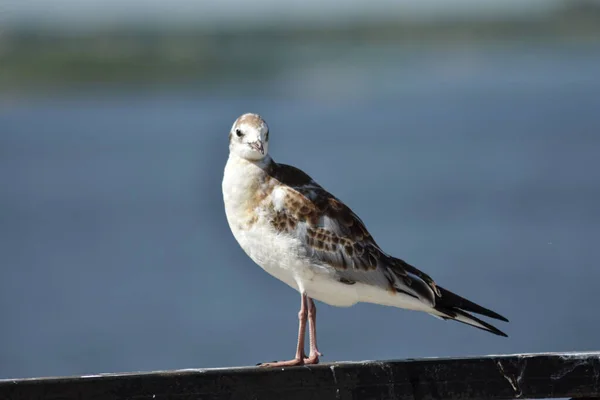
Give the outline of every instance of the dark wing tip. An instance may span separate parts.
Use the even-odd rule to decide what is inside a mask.
[[[499,314],[495,313],[493,313],[497,316],[494,318],[505,322],[510,322],[507,318]]]
[[[494,326],[471,315],[467,313],[464,314],[468,315],[470,319],[471,318],[475,320],[479,323],[483,325],[486,329],[480,328],[486,331],[502,337],[508,337],[508,335]]]
[[[502,321],[509,322],[507,318],[491,310],[481,306],[454,293],[442,287],[437,286],[441,293],[441,298],[437,299],[437,303],[443,307],[456,308],[471,312]]]
[[[508,335],[502,331],[491,325],[487,324],[486,323],[486,328],[488,329],[479,328],[485,331],[496,335],[501,337],[505,337],[508,338]]]
[[[447,320],[451,320],[465,324],[499,336],[504,337],[508,337],[508,335],[494,326],[464,311],[459,309],[452,309],[436,306],[435,309],[447,315],[441,317]],[[466,321],[457,319],[458,316],[466,317]]]

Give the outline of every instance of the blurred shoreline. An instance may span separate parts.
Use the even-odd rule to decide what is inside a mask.
[[[572,45],[600,43],[600,3],[588,2],[572,2],[554,12],[524,17],[507,16],[497,19],[476,20],[460,19],[412,22],[402,21],[363,21],[334,26],[243,28],[203,29],[199,27],[155,28],[147,26],[132,26],[68,32],[39,27],[21,27],[3,31],[0,37],[0,94],[27,93],[63,90],[91,85],[150,85],[154,88],[177,85],[254,81],[271,77],[294,65],[310,62],[310,54],[303,53],[304,49],[318,49],[320,57],[333,59],[344,51],[378,46],[412,50],[490,45],[515,46],[539,42]]]
[[[273,133],[270,149],[276,161],[300,167],[359,214],[381,247],[429,273],[445,286],[510,317],[509,341],[457,324],[441,322],[425,314],[364,303],[348,309],[319,305],[321,343],[329,361],[574,351],[598,348],[600,315],[596,312],[600,229],[600,34],[599,1],[559,0],[372,0],[352,0],[354,21],[337,14],[339,1],[284,2],[275,0],[256,0],[251,19],[243,20],[245,8],[224,19],[213,18],[226,7],[246,0],[150,2],[146,0],[80,1],[13,0],[14,8],[0,15],[0,308],[0,377],[87,375],[118,370],[136,371],[247,365],[288,355],[297,334],[297,293],[256,266],[235,242],[224,215],[221,185],[230,125],[241,112],[258,112],[266,116]],[[200,26],[185,25],[157,12],[174,5],[173,17],[187,11],[212,10],[212,14],[189,13],[189,19],[206,21]],[[423,8],[420,20],[396,10],[376,21],[387,5],[400,3]],[[330,10],[314,19],[298,18],[299,3],[312,15]],[[154,16],[155,26],[133,25],[132,20],[149,22]],[[236,22],[260,23],[261,29]]]

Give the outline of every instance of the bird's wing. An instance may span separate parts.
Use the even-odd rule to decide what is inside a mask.
[[[336,275],[341,282],[351,284],[358,282],[375,285],[388,290],[405,294],[420,300],[430,306],[434,306],[436,296],[439,292],[433,280],[421,271],[399,259],[389,256],[381,250],[361,220],[350,208],[319,185],[305,173],[295,167],[274,163],[269,174],[278,181],[272,193],[271,200],[273,215],[271,222],[274,227],[282,233],[294,236],[302,244],[308,256],[318,263],[334,269]]]
[[[455,320],[501,336],[507,336],[502,331],[470,314],[472,312],[496,319],[508,321],[505,317],[455,294],[439,286],[425,273],[402,260],[388,255],[380,249],[360,219],[350,208],[319,185],[306,174],[297,168],[272,162],[269,173],[277,182],[271,194],[271,204],[273,213],[272,224],[279,232],[295,237],[303,246],[308,256],[316,263],[332,268],[340,282],[351,284],[359,282],[376,286],[412,297],[430,308],[429,313],[442,318]]]

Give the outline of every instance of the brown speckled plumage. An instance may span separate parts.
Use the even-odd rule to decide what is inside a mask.
[[[283,209],[276,211],[271,223],[280,232],[291,233],[299,228],[299,224],[303,224],[304,241],[323,261],[336,268],[344,270],[350,268],[367,271],[376,268],[381,252],[366,229],[361,220],[346,206],[313,181],[308,175],[293,167],[272,162],[267,170],[268,175],[278,182],[274,186],[286,191],[283,201]]]
[[[399,281],[424,297],[430,298],[438,291],[433,280],[425,274],[401,260],[389,256],[380,249],[358,216],[347,206],[324,189],[302,171],[294,167],[270,161],[265,169],[266,175],[260,197],[256,200],[270,202],[274,190],[281,190],[284,194],[281,205],[277,210],[274,204],[264,207],[273,211],[269,222],[279,233],[298,236],[312,255],[321,262],[333,267],[340,272],[340,279],[350,282],[354,281],[352,273],[366,273],[383,267],[389,288],[392,293],[398,293]],[[415,285],[407,272],[418,276],[425,281]]]

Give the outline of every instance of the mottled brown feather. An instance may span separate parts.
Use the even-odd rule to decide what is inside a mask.
[[[309,175],[294,167],[271,161],[265,168],[266,176],[256,201],[262,201],[264,206],[271,211],[271,226],[280,233],[294,235],[304,243],[311,256],[337,270],[340,278],[351,282],[357,279],[383,279],[378,281],[392,293],[407,293],[414,297],[422,298],[434,303],[433,295],[439,293],[432,279],[427,275],[401,260],[390,256],[383,252],[376,243],[361,220],[350,208],[319,185]],[[272,197],[268,198],[276,189],[284,191],[284,196],[274,205]],[[381,278],[376,274],[361,277],[358,275],[379,270],[384,272]]]
[[[290,166],[273,163],[267,169],[268,174],[286,189],[286,193],[283,210],[276,213],[271,224],[280,231],[290,233],[297,228],[298,223],[306,223],[305,241],[321,260],[336,268],[343,270],[350,268],[358,270],[367,271],[376,269],[380,259],[386,257],[379,248],[360,219],[344,204],[317,184],[306,174],[300,170]]]

